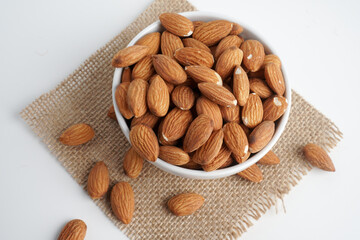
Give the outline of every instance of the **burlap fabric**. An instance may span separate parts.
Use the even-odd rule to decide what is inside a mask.
[[[235,176],[214,180],[192,180],[174,176],[160,170],[146,162],[139,178],[132,180],[123,173],[122,166],[123,156],[129,146],[116,121],[107,118],[108,107],[112,104],[111,93],[113,70],[110,64],[112,56],[123,47],[142,29],[157,19],[161,12],[179,12],[196,10],[193,6],[186,1],[156,0],[127,28],[89,58],[74,72],[53,90],[41,96],[23,110],[20,114],[26,122],[43,141],[76,181],[85,188],[88,173],[95,162],[102,160],[110,167],[111,185],[119,181],[129,181],[135,193],[136,204],[134,217],[130,225],[124,225],[114,217],[109,204],[109,196],[95,202],[113,222],[121,230],[131,239],[234,239],[240,236],[249,226],[272,206],[298,182],[311,168],[302,158],[301,147],[310,141],[319,144],[328,150],[334,147],[342,135],[333,123],[309,104],[295,92],[292,93],[293,103],[290,118],[285,131],[273,149],[282,161],[279,166],[260,166],[264,174],[264,181],[259,184],[252,183]],[[204,196],[206,201],[202,208],[193,215],[186,217],[175,217],[166,208],[166,202],[171,196],[185,192],[195,192]],[[80,122],[88,123],[95,129],[96,137],[89,143],[76,147],[63,146],[57,139],[67,127]]]

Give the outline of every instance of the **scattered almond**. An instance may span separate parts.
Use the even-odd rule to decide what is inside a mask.
[[[133,215],[135,207],[134,193],[133,192],[132,188],[129,183],[125,182],[118,182],[112,189],[110,199],[112,211],[114,212],[115,216],[125,224],[129,224],[131,222]]]
[[[59,138],[59,141],[63,144],[71,146],[75,146],[80,145],[86,143],[92,139],[95,135],[95,133],[93,129],[90,125],[83,123],[79,123],[81,124],[77,124],[73,125],[64,131]]]
[[[202,206],[205,200],[201,195],[194,193],[184,193],[175,196],[170,199],[167,203],[167,205],[170,211],[177,216],[185,216],[190,215],[192,214]]]
[[[236,174],[243,178],[252,182],[258,183],[262,181],[263,179],[263,175],[261,169],[255,164],[246,169],[241,172],[240,172]]]
[[[110,180],[109,179],[109,172],[107,167],[103,161],[99,161],[101,162],[97,162],[91,170],[88,177],[87,188],[88,193],[92,199],[98,199],[102,197],[107,193],[109,185]]]
[[[143,167],[143,159],[138,155],[134,149],[134,148],[131,147],[127,152],[125,155],[123,163],[123,168],[126,175],[131,178],[137,178],[140,174]]]
[[[81,220],[79,219],[76,219],[69,221],[64,227],[59,235],[57,239],[60,240],[81,240],[85,239],[87,228],[86,224]]]
[[[270,150],[266,155],[257,162],[258,164],[267,165],[275,165],[280,163],[280,160],[274,152]]]
[[[112,119],[116,120],[116,116],[114,107],[115,106],[111,105],[108,111],[107,116]]]
[[[312,166],[314,166],[326,171],[328,171],[335,172],[335,168],[333,163],[326,151],[319,146],[315,144],[309,143],[303,148],[303,152],[306,158]]]

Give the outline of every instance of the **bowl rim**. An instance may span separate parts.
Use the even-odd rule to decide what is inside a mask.
[[[233,166],[208,172],[201,170],[195,170],[173,165],[164,161],[159,158],[154,162],[149,162],[162,170],[175,175],[187,178],[200,179],[215,179],[230,176],[242,171],[259,161],[277,142],[284,131],[289,118],[291,106],[291,89],[283,63],[282,64],[282,71],[285,83],[286,90],[284,95],[288,102],[288,106],[283,116],[279,119],[273,136],[269,143],[264,148],[242,163],[237,164]],[[194,11],[192,12],[183,12],[179,13],[193,21],[200,20],[205,18],[210,19],[206,21],[218,19],[224,19],[233,22],[239,23],[244,29],[245,35],[251,35],[254,39],[258,39],[264,46],[266,50],[272,54],[277,54],[266,41],[264,37],[257,33],[246,25],[242,23],[236,18],[213,12],[201,11]],[[122,131],[130,144],[129,135],[129,128],[126,123],[125,120],[119,111],[115,99],[115,92],[116,88],[120,82],[123,68],[115,68],[112,87],[112,96],[115,113],[119,124]],[[142,30],[131,40],[127,46],[134,45],[138,39],[147,34],[153,32],[152,29],[161,27],[160,21],[157,20]]]

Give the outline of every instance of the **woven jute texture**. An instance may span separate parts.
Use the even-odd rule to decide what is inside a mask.
[[[285,131],[273,149],[282,161],[278,166],[260,166],[264,174],[264,181],[259,184],[252,183],[235,176],[214,180],[192,180],[174,176],[160,170],[146,162],[142,172],[137,179],[133,180],[125,176],[122,169],[123,157],[129,146],[116,121],[107,117],[108,108],[112,104],[111,93],[113,70],[110,64],[112,56],[123,47],[142,29],[157,19],[161,12],[179,12],[196,10],[193,6],[186,1],[157,0],[131,24],[126,29],[91,56],[74,72],[54,89],[38,98],[21,112],[21,116],[46,145],[76,181],[85,188],[88,174],[94,163],[101,160],[105,162],[109,168],[112,185],[119,181],[128,181],[133,188],[136,200],[134,217],[130,225],[124,225],[114,217],[109,204],[109,195],[104,199],[94,201],[113,222],[120,229],[131,239],[234,239],[240,236],[249,226],[272,206],[298,182],[311,168],[304,160],[300,148],[308,142],[314,142],[329,150],[335,146],[341,137],[341,133],[333,123],[310,105],[296,93],[292,92],[293,102],[290,118]],[[204,196],[206,201],[202,208],[193,215],[185,217],[175,217],[166,208],[166,202],[170,197],[183,192],[195,192]],[[73,124],[82,122],[90,124],[96,132],[96,137],[88,143],[81,146],[71,147],[62,145],[57,139],[64,130]]]

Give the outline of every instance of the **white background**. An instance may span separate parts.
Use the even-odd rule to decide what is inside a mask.
[[[55,239],[64,224],[72,218],[82,218],[88,226],[87,239],[125,239],[124,235],[112,224],[46,148],[19,116],[19,112],[28,104],[43,93],[52,89],[89,56],[127,26],[150,4],[149,0],[134,1],[116,0],[30,0],[0,1],[0,161],[0,239]],[[190,0],[200,10],[221,12],[236,17],[267,38],[282,59],[293,88],[336,123],[344,133],[344,139],[331,154],[336,167],[336,173],[322,172],[318,170],[311,171],[284,199],[287,212],[271,210],[243,235],[243,240],[266,239],[360,239],[359,221],[360,209],[360,190],[358,177],[360,164],[359,144],[360,106],[358,95],[360,90],[359,65],[360,47],[360,1],[288,1]]]

